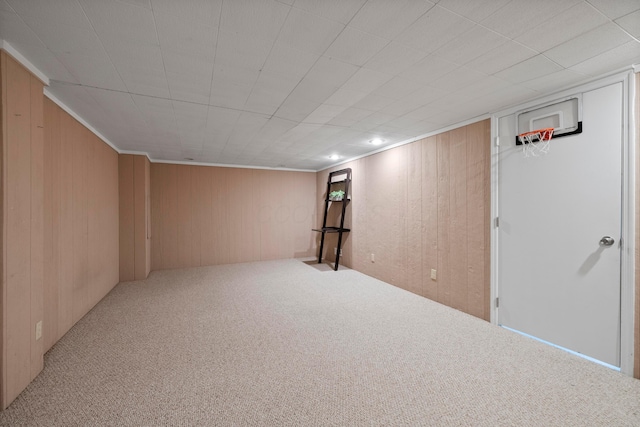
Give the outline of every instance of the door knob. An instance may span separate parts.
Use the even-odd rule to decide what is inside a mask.
[[[608,236],[604,236],[599,242],[600,246],[612,246],[615,242],[615,241],[612,237]]]

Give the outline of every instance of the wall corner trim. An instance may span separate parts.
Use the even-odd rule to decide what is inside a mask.
[[[4,39],[0,39],[0,48],[4,50],[20,63],[39,79],[43,82],[45,86],[49,86],[50,82],[48,77],[38,68],[26,58],[8,42]]]

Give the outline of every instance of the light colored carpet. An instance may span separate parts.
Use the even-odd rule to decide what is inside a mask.
[[[640,381],[497,327],[353,271],[322,272],[297,260],[277,261],[155,272],[145,281],[120,284],[45,355],[45,370],[7,410],[0,414],[0,424],[26,426],[126,425],[131,426],[172,425],[254,425],[343,426],[347,425],[598,426],[640,426]]]

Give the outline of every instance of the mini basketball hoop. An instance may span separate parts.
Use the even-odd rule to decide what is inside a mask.
[[[550,140],[553,138],[554,128],[545,128],[522,133],[518,135],[518,143],[515,145],[522,145],[523,152],[525,157],[538,156],[540,153],[547,154],[550,147]]]

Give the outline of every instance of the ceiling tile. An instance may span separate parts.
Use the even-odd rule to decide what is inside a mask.
[[[496,77],[515,83],[520,83],[560,71],[563,68],[542,55],[539,55],[526,60],[507,69],[495,74]]]
[[[74,111],[81,111],[85,114],[89,114],[94,117],[101,117],[105,115],[105,111],[98,104],[94,98],[87,91],[83,86],[66,84],[51,80],[49,90],[53,91],[56,97]]]
[[[181,50],[199,55],[205,58],[214,58],[216,49],[218,29],[216,26],[195,21],[179,20],[173,17],[156,16],[156,26],[160,45],[162,49],[177,50]]]
[[[463,89],[479,81],[483,80],[487,76],[472,69],[467,67],[459,67],[443,76],[430,82],[429,85],[433,88],[449,88],[448,92],[451,92]]]
[[[100,41],[94,30],[80,27],[62,26],[53,24],[48,21],[30,17],[24,17],[24,21],[37,35],[52,52],[72,53],[76,55],[105,59],[109,59]]]
[[[165,50],[163,53],[164,64],[167,75],[172,75],[177,77],[181,76],[185,76],[188,78],[194,77],[200,79],[204,79],[207,86],[211,82],[213,69],[213,61],[209,60],[200,56],[182,51],[175,51]]]
[[[462,103],[467,102],[472,99],[481,98],[493,92],[512,86],[510,82],[498,78],[493,76],[481,76],[476,79],[470,84],[456,90],[447,95],[446,101],[450,101],[457,105],[458,100]]]
[[[152,128],[164,128],[164,130],[170,129],[175,127],[175,117],[171,100],[149,96],[135,95],[130,96],[138,109],[145,122]]]
[[[109,119],[110,123],[118,123],[117,127],[115,126],[105,132],[112,132],[127,127],[130,129],[134,128],[141,129],[146,127],[144,120],[137,107],[128,93],[94,88],[86,88],[86,90],[95,100],[97,104],[101,107],[104,112],[104,117]]]
[[[244,105],[251,92],[255,80],[259,74],[257,71],[248,70],[237,68],[226,68],[216,67],[214,70],[214,76],[211,86],[210,105],[241,109]],[[249,79],[249,75],[253,75],[253,80]]]
[[[220,20],[222,3],[222,0],[192,0],[186,1],[164,0],[151,0],[151,2],[156,19],[161,18],[165,22],[169,20],[174,20],[179,23],[188,24],[191,26],[208,26],[217,27]],[[189,31],[189,29],[183,26],[183,29]]]
[[[409,68],[405,71],[399,74],[400,77],[416,82],[423,85],[435,80],[457,68],[458,65],[444,59],[437,55],[431,54]]]
[[[515,40],[537,51],[542,52],[582,34],[608,22],[606,18],[591,6],[585,3],[580,3],[532,27],[525,33]]]
[[[508,68],[536,55],[535,51],[515,42],[510,41],[502,45],[469,62],[465,66],[485,74],[493,74]]]
[[[28,1],[20,0],[6,0],[7,2],[15,12],[24,17],[30,17],[42,20],[46,20],[51,24],[66,26],[73,26],[88,29],[92,28],[91,23],[88,21],[84,12],[76,0],[58,0],[54,1],[48,0],[32,0]]]
[[[315,110],[304,119],[304,123],[322,124],[326,123],[332,120],[337,116],[344,112],[347,108],[347,107],[332,105],[322,104]]]
[[[279,107],[289,95],[299,82],[297,80],[293,80],[276,73],[262,71],[254,85],[244,107],[248,111],[266,114],[272,114],[276,112]]]
[[[361,31],[347,26],[334,41],[325,52],[324,55],[355,65],[361,66],[365,63],[389,43],[388,40]]]
[[[136,6],[151,10],[152,9],[150,0],[118,0],[126,3]]]
[[[291,96],[304,99],[322,104],[338,90],[338,86],[328,83],[324,83],[315,81],[305,78],[299,83],[291,93]]]
[[[5,12],[13,14],[15,14],[14,9],[8,4],[6,0],[0,0],[0,12]]]
[[[612,23],[608,23],[545,52],[544,55],[566,68],[570,67],[609,50],[633,40],[616,25]]]
[[[122,44],[134,40],[139,43],[146,44],[157,44],[158,42],[153,12],[147,9],[127,4],[114,0],[79,0],[94,29],[100,37],[107,36],[121,40]]]
[[[321,1],[313,0],[295,0],[294,7],[323,17],[327,19],[345,24],[349,22],[367,0],[325,0]]]
[[[499,33],[509,38],[515,38],[523,34],[538,23],[542,23],[550,19],[577,4],[582,2],[582,0],[513,0],[485,19],[481,21],[482,25]]]
[[[576,85],[576,83],[586,79],[589,76],[566,69],[542,77],[527,81],[522,84],[524,86],[542,93],[547,93]]]
[[[241,68],[250,70],[259,71],[263,66],[274,44],[270,41],[262,39],[258,39],[234,32],[229,32],[220,30],[218,36],[215,59],[220,68]]]
[[[271,50],[261,71],[278,75],[291,80],[296,83],[302,79],[319,59],[320,55],[303,52],[287,46],[280,43],[276,43]]]
[[[160,70],[148,68],[141,68],[133,66],[126,65],[117,65],[117,70],[122,79],[131,94],[136,94],[166,98],[170,98],[170,94],[166,76],[164,70]]]
[[[82,84],[87,86],[118,91],[126,91],[127,89],[120,77],[111,61],[97,58],[86,57],[73,54],[57,53],[56,57],[75,78]]]
[[[354,104],[353,106],[357,108],[364,109],[372,111],[378,111],[397,101],[393,98],[380,96],[373,94],[369,94],[361,100]]]
[[[384,0],[369,0],[358,12],[356,16],[349,22],[349,26],[356,28],[369,33],[373,33],[383,38],[389,39],[393,39],[413,23],[434,6],[433,2],[423,0],[419,1],[413,0],[396,0],[392,1]]]
[[[294,121],[301,122],[310,114],[319,107],[322,103],[304,98],[298,95],[293,95],[288,97],[278,109],[274,115],[282,119],[290,120]]]
[[[210,99],[210,92],[204,79],[201,80],[195,77],[175,76],[168,74],[167,77],[171,99],[176,100],[206,105]]]
[[[640,10],[640,3],[636,0],[589,0],[587,1],[608,17],[612,19],[616,19],[635,11]]]
[[[453,40],[449,42],[436,51],[435,53],[441,58],[457,64],[465,64],[482,55],[507,43],[509,40],[499,34],[476,25],[470,30],[462,34]]]
[[[290,6],[283,4],[274,0],[252,0],[250,1],[229,1],[223,2],[220,21],[220,27],[222,30],[239,33],[249,37],[271,41],[274,41],[278,36],[290,10]]]
[[[382,112],[399,116],[407,114],[424,105],[441,99],[446,96],[450,91],[443,89],[444,85],[442,86],[428,87],[418,88],[406,96],[381,110]]]
[[[28,44],[29,45],[24,45],[19,42],[17,43],[12,43],[12,46],[20,52],[27,58],[51,80],[55,80],[72,83],[80,83],[56,57],[54,53],[49,50],[44,46]],[[3,21],[0,18],[0,27]]]
[[[299,50],[320,55],[329,47],[343,29],[345,25],[332,21],[328,20],[316,15],[293,8],[290,12],[278,38],[278,42],[282,43]]]
[[[45,47],[45,45],[41,39],[26,25],[21,17],[14,13],[2,11],[4,12],[0,12],[0,38],[9,42],[16,47],[19,45],[24,46],[38,46]]]
[[[234,129],[240,116],[241,112],[237,110],[228,109],[224,108],[209,106],[207,115],[206,132],[204,142],[205,146],[219,146],[223,147],[226,143]]]
[[[330,97],[325,101],[326,104],[335,106],[339,106],[348,107],[352,106],[367,96],[367,92],[356,91],[344,88],[340,88]]]
[[[396,75],[404,71],[426,56],[423,52],[413,49],[408,46],[395,42],[391,42],[363,65],[367,68],[389,74]]]
[[[624,16],[616,20],[616,23],[621,26],[624,30],[628,31],[631,35],[637,38],[640,38],[640,10],[635,12],[634,12]]]
[[[479,22],[497,11],[512,0],[439,0],[438,5],[453,12],[461,15],[473,21]]]
[[[571,67],[571,70],[579,73],[588,74],[593,76],[597,76],[602,74],[608,70],[616,69],[634,64],[640,63],[640,43],[635,41],[630,41],[625,44],[603,53]]]
[[[416,86],[414,82],[405,78],[401,77],[394,77],[386,83],[376,89],[373,93],[380,96],[398,99],[400,99],[408,95],[416,90]]]
[[[365,68],[360,68],[341,88],[364,92],[371,92],[381,86],[392,78],[392,75]]]
[[[475,25],[470,21],[436,5],[398,36],[395,40],[405,44],[415,49],[428,53],[433,52],[448,42],[454,39],[459,35],[471,29]]]
[[[120,66],[133,67],[137,67],[147,69],[151,69],[163,71],[164,67],[163,57],[160,47],[156,44],[151,44],[129,43],[123,44],[108,37],[103,37],[102,42],[109,56],[118,69]]]
[[[321,85],[335,87],[336,89],[346,83],[358,70],[357,66],[334,59],[322,56],[312,67],[303,80],[303,82],[307,81]]]

